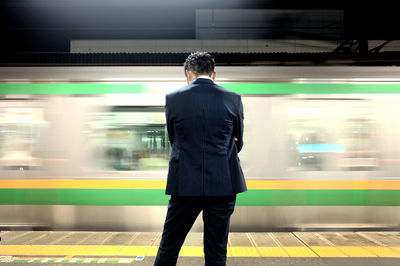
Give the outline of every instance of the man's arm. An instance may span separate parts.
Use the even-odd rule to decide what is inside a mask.
[[[166,95],[166,99],[165,110],[166,120],[167,128],[169,139],[171,146],[173,145],[174,136],[174,132],[173,121],[172,121],[170,112],[168,104],[168,95]]]
[[[238,101],[238,112],[236,120],[234,126],[235,127],[234,130],[235,134],[234,135],[235,143],[237,147],[238,152],[240,152],[242,148],[243,144],[243,132],[244,128],[243,123],[244,116],[243,111],[243,105],[241,100],[241,96],[239,94]]]

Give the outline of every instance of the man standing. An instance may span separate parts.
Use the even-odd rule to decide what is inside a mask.
[[[176,265],[179,252],[187,234],[201,211],[203,211],[204,231],[204,251],[206,265],[226,265],[226,258],[230,216],[233,212],[236,199],[236,194],[247,190],[238,155],[243,145],[243,107],[240,95],[229,91],[215,84],[216,71],[214,71],[215,63],[210,54],[203,52],[197,52],[189,55],[184,64],[184,69],[188,85],[166,95],[166,117],[169,139],[172,146],[166,191],[171,196],[161,242],[155,262],[157,266]]]

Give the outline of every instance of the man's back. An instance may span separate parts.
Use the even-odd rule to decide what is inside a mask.
[[[242,139],[243,125],[243,110],[240,95],[229,91],[215,84],[211,79],[199,78],[191,84],[167,95],[166,100],[166,116],[169,136],[172,148],[166,193],[179,196],[223,196],[232,195],[247,190],[238,157],[238,153],[243,145]]]
[[[229,91],[217,85],[212,81],[216,78],[215,62],[211,55],[205,52],[195,52],[188,56],[184,64],[185,76],[189,85],[170,93],[166,97],[166,116],[169,139],[172,146],[167,183],[166,193],[171,195],[168,205],[168,209],[162,236],[154,266],[167,266],[176,265],[179,252],[190,229],[201,212],[204,224],[204,256],[206,265],[226,265],[227,246],[229,230],[229,222],[235,206],[237,193],[245,191],[246,187],[238,156],[243,144],[243,108],[240,95]]]

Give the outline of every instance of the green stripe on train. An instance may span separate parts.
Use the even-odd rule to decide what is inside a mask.
[[[0,205],[111,205],[148,205],[159,206],[167,205],[170,196],[165,195],[163,189],[0,189]],[[244,193],[238,194],[237,203],[238,206],[400,206],[400,190],[250,190]]]
[[[315,84],[293,83],[219,83],[228,89],[241,94],[338,94],[361,93],[400,93],[400,84]],[[25,84],[0,84],[0,94],[98,94],[121,93],[166,93],[165,85],[156,83],[135,83],[129,84],[107,83],[64,83],[56,84],[42,83],[44,84],[36,83],[32,84],[29,83]]]

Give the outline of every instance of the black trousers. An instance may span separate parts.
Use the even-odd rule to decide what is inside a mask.
[[[177,259],[181,248],[184,242],[185,238],[192,226],[201,211],[203,211],[204,233],[204,243],[205,265],[226,265],[227,242],[228,238],[230,217],[234,210],[236,199],[236,195],[231,196],[211,197],[195,197],[171,196],[168,206],[168,210],[160,245],[155,262],[154,266],[172,266],[176,265]]]

